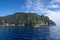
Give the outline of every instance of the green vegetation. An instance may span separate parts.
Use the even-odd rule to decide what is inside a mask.
[[[19,25],[20,23],[20,25],[23,24],[27,23],[29,24],[33,24],[36,25],[34,24],[45,25],[57,25],[55,23],[46,16],[40,15],[35,14],[37,13],[27,13],[21,12],[17,12],[11,15],[0,17],[0,25],[11,24]]]

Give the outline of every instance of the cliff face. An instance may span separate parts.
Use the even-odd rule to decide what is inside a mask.
[[[28,13],[20,12],[16,12],[18,13],[14,13],[14,14],[2,17],[0,17],[0,25],[11,24],[20,25],[18,24],[23,24],[27,23],[27,24],[40,25],[56,25],[55,22],[54,22],[51,20],[46,16],[40,15],[35,14],[37,13]]]

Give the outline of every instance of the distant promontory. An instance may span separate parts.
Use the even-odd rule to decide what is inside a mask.
[[[48,16],[39,15],[35,13],[30,13],[20,12],[16,12],[16,13],[9,15],[1,17],[0,18],[0,25],[22,25],[26,24],[39,25],[49,25],[47,26],[52,25],[56,25],[55,22],[54,22],[47,17]]]

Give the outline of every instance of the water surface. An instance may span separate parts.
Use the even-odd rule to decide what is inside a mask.
[[[60,40],[60,26],[43,26],[39,27],[27,26],[29,27],[25,26],[19,26],[11,27],[13,26],[7,27],[9,26],[5,27],[7,26],[0,26],[0,40]]]

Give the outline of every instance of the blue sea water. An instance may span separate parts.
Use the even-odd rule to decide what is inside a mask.
[[[8,26],[0,26],[0,40],[60,40],[60,26],[43,26],[39,27],[27,26],[29,27],[25,26],[13,26],[15,27],[11,26],[10,27]]]

